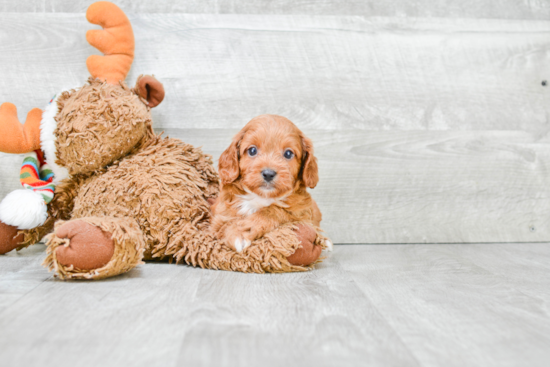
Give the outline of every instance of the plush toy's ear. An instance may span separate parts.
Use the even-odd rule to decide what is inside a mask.
[[[242,131],[234,137],[232,142],[230,146],[223,152],[219,159],[218,169],[220,178],[222,185],[229,184],[233,182],[238,178],[240,174],[239,163],[239,148],[240,142],[244,136],[244,132]]]
[[[315,188],[317,184],[319,179],[318,174],[318,169],[317,160],[314,155],[313,144],[311,140],[306,137],[302,137],[302,142],[304,155],[302,159],[302,178],[306,186],[310,188]]]
[[[137,94],[148,102],[148,106],[152,108],[157,106],[163,101],[165,94],[164,88],[162,84],[157,79],[152,76],[145,75],[147,76],[141,76],[138,78],[135,90]]]

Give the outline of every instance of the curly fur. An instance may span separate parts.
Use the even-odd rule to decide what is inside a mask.
[[[234,138],[219,160],[219,169],[222,183],[219,197],[213,208],[212,231],[229,246],[239,252],[250,245],[253,240],[260,238],[285,223],[304,222],[319,226],[322,216],[316,204],[307,191],[306,186],[312,188],[316,186],[318,179],[318,170],[312,142],[289,120],[281,116],[273,115],[260,115],[251,120]],[[268,168],[274,175],[267,181],[262,174]],[[292,153],[287,159],[283,156],[288,152]],[[249,149],[254,149],[253,156],[248,153]]]
[[[36,242],[62,224],[74,220],[85,221],[88,229],[90,224],[112,235],[113,257],[106,263],[101,261],[101,267],[88,271],[60,263],[55,251],[61,246],[70,246],[71,239],[57,237],[55,232],[48,236],[48,256],[43,264],[63,279],[101,279],[128,271],[146,259],[167,259],[207,268],[259,273],[264,272],[303,271],[309,267],[291,265],[287,258],[301,246],[293,224],[285,224],[262,237],[241,253],[237,253],[215,238],[209,230],[211,217],[210,204],[218,195],[219,181],[210,157],[197,148],[176,139],[164,138],[153,133],[150,110],[164,99],[164,87],[152,76],[140,77],[135,88],[129,88],[123,81],[133,59],[133,35],[127,18],[122,11],[112,4],[100,2],[89,7],[88,18],[93,24],[117,24],[117,26],[88,32],[88,41],[107,56],[90,56],[88,64],[92,77],[83,87],[62,92],[42,116],[45,148],[48,161],[54,160],[57,178],[54,198],[48,206],[48,217],[42,226],[23,231],[24,237],[19,249]],[[115,38],[117,42],[103,42],[105,34]],[[324,248],[324,236],[318,235],[316,241]],[[121,45],[125,46],[126,54],[120,55]],[[14,228],[4,228],[11,237]],[[120,52],[113,56],[113,46]]]
[[[310,267],[292,266],[285,257],[294,253],[300,244],[293,232],[294,225],[283,226],[257,241],[243,253],[236,253],[209,233],[210,211],[208,200],[218,195],[218,178],[209,155],[203,154],[201,150],[178,140],[154,136],[138,151],[104,169],[86,177],[77,175],[78,182],[64,182],[56,192],[55,212],[58,217],[68,217],[59,211],[59,204],[66,202],[63,198],[71,198],[74,204],[70,219],[84,219],[95,225],[102,218],[115,217],[132,224],[132,243],[143,243],[143,259],[148,260],[166,258],[204,268],[260,273],[269,272],[304,271]],[[55,248],[67,242],[50,234],[48,245],[48,254],[45,265],[64,279],[97,279],[127,271],[128,264],[114,260],[101,269],[88,272],[60,265],[55,258]],[[122,254],[120,247],[130,243],[113,232],[118,251]],[[110,231],[109,221],[103,221],[100,228]],[[319,244],[324,248],[323,236],[318,236]],[[139,263],[131,261],[133,267]],[[89,218],[96,218],[92,223]]]
[[[110,262],[99,270],[87,271],[61,265],[55,255],[55,248],[67,244],[68,240],[59,238],[53,234],[48,237],[48,256],[43,264],[63,279],[100,279],[127,271],[145,260],[169,260],[206,268],[258,273],[271,272],[304,271],[312,267],[294,266],[286,259],[301,246],[294,232],[295,224],[283,225],[254,242],[244,252],[238,253],[220,241],[210,232],[211,214],[210,202],[219,195],[219,180],[210,156],[196,148],[177,139],[165,138],[153,134],[149,109],[135,93],[123,83],[116,87],[97,80],[91,80],[81,89],[64,92],[58,99],[59,111],[55,118],[58,124],[55,132],[57,136],[58,164],[67,168],[72,175],[57,184],[54,197],[48,208],[48,218],[42,226],[24,232],[24,239],[19,248],[35,243],[64,221],[81,219],[111,233],[115,246],[115,254]],[[325,249],[324,237],[319,233],[316,242]]]
[[[143,139],[153,136],[152,122],[148,107],[142,101],[123,81],[118,85],[109,84],[96,79],[90,78],[87,84],[81,88],[63,92],[57,99],[59,111],[55,118],[57,122],[57,128],[55,132],[57,139],[55,143],[58,155],[57,164],[66,168],[71,175],[97,170],[127,155]]]
[[[147,258],[164,257],[166,250],[180,242],[190,241],[209,224],[209,206],[207,199],[217,195],[217,179],[210,157],[203,154],[201,150],[175,139],[154,137],[139,151],[108,167],[105,171],[88,177],[81,187],[80,194],[75,200],[72,218],[110,216],[135,218],[142,229],[147,245]]]

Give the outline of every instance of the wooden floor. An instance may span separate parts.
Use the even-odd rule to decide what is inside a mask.
[[[341,245],[314,271],[301,274],[255,275],[210,271],[166,264],[146,264],[123,276],[99,282],[64,282],[54,279],[40,264],[45,256],[42,244],[0,257],[0,366],[255,366],[550,366],[550,83],[550,8],[545,0],[395,0],[385,1],[363,0],[199,0],[177,1],[117,0],[132,20],[136,41],[135,61],[126,82],[132,86],[140,74],[154,74],[166,87],[166,100],[152,111],[155,130],[200,147],[217,159],[236,132],[255,114],[274,113],[290,117],[314,142],[320,169],[320,184],[312,193],[324,214],[323,227],[335,243],[389,243],[502,242],[493,244],[419,245]],[[84,60],[96,52],[83,37],[92,28],[83,15],[92,0],[0,0],[0,103],[8,101],[18,106],[20,121],[32,107],[43,107],[60,89],[81,86],[89,76]],[[0,154],[0,199],[19,186],[21,156]]]
[[[168,264],[145,264],[123,276],[100,282],[63,282],[52,277],[39,265],[44,257],[44,246],[39,245],[0,257],[0,366],[11,366],[269,366],[547,366],[550,358],[550,243],[521,244],[418,245],[341,245],[314,271],[300,274],[254,275],[204,270]]]

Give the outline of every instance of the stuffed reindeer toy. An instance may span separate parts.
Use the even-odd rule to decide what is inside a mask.
[[[283,272],[307,270],[317,261],[325,240],[315,227],[301,223],[290,223],[281,226],[255,241],[244,251],[238,252],[215,237],[210,230],[211,205],[219,193],[219,181],[210,156],[196,148],[177,139],[163,138],[153,132],[150,109],[160,104],[164,96],[163,85],[152,76],[139,77],[135,88],[128,87],[124,81],[134,58],[134,37],[129,19],[117,6],[108,2],[98,2],[91,5],[86,14],[90,23],[101,25],[103,29],[91,30],[86,34],[88,42],[104,54],[88,57],[87,64],[91,76],[83,87],[57,93],[43,111],[36,108],[30,111],[24,124],[18,122],[16,107],[8,102],[0,106],[0,152],[24,154],[20,178],[23,188],[8,194],[0,204],[0,254],[32,245],[47,235],[47,256],[44,264],[61,279],[101,279],[129,271],[144,260],[166,260],[185,263],[206,268],[250,272]]]

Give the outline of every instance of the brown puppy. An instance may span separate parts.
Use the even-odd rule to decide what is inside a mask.
[[[239,252],[249,246],[251,242],[285,223],[292,222],[304,222],[319,226],[322,216],[316,204],[307,191],[307,187],[314,188],[318,182],[318,171],[317,160],[314,155],[312,142],[288,119],[275,115],[261,115],[251,120],[233,139],[232,143],[221,155],[219,161],[219,173],[221,184],[219,197],[212,207],[213,216],[212,229],[219,239],[223,240],[227,245]]]

